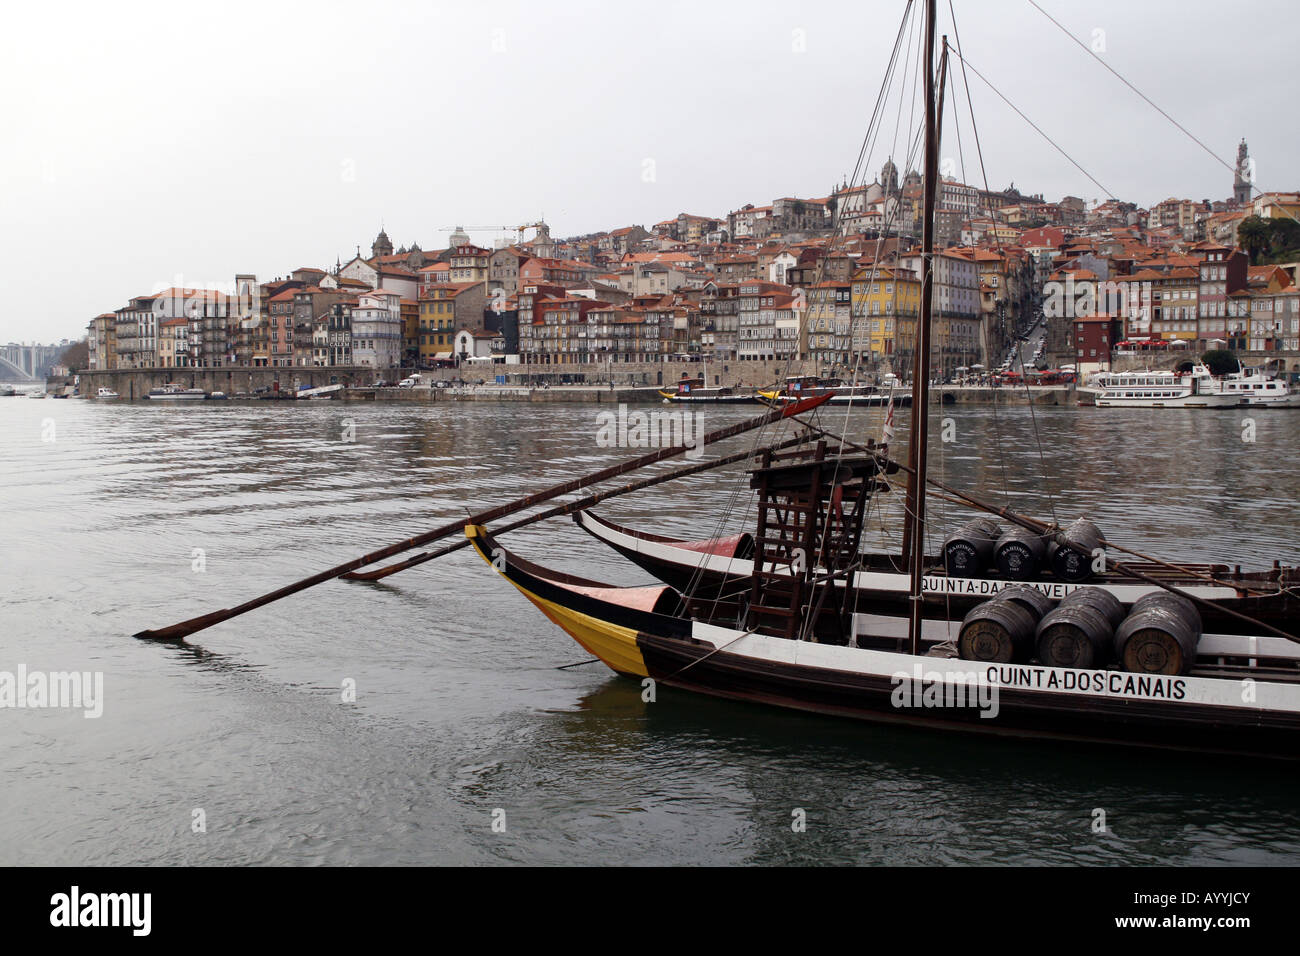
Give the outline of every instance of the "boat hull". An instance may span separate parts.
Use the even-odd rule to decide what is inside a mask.
[[[667,401],[686,404],[726,404],[730,405],[743,404],[761,404],[760,400],[754,395],[698,395],[660,392],[661,396]]]
[[[1109,398],[1099,395],[1093,400],[1096,407],[1130,408],[1227,408],[1236,407],[1240,400],[1234,396],[1209,394],[1162,398]]]
[[[891,398],[888,394],[877,393],[862,395],[843,394],[833,393],[827,403],[834,405],[850,405],[860,407],[884,407],[890,403]],[[897,407],[910,407],[912,402],[910,394],[900,393],[892,396],[893,404]],[[799,397],[770,393],[761,393],[768,401],[787,402],[799,401]]]
[[[825,715],[943,731],[958,731],[998,736],[1201,752],[1274,759],[1297,760],[1296,743],[1300,730],[1300,713],[1291,710],[1274,712],[1186,701],[1171,695],[1188,694],[1188,679],[1165,678],[1160,684],[1147,680],[1148,696],[1027,689],[996,683],[999,673],[1014,680],[1055,677],[1058,684],[1071,675],[1077,685],[1080,672],[1069,669],[998,665],[844,648],[871,659],[872,669],[859,671],[805,665],[719,649],[713,642],[670,638],[643,632],[637,642],[651,678],[670,687],[722,698]],[[992,672],[995,683],[986,683],[989,706],[981,709],[977,689],[973,706],[927,706],[924,696],[931,687],[935,699],[969,680],[987,680]],[[1117,671],[1088,671],[1090,687],[1095,674],[1107,688],[1115,681],[1122,690],[1136,676]],[[1149,697],[1155,687],[1172,696]],[[996,685],[996,715],[983,717],[992,710]]]

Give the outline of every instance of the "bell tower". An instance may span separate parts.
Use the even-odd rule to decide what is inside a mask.
[[[1246,142],[1243,137],[1238,148],[1233,190],[1233,200],[1239,206],[1248,205],[1251,201],[1251,196],[1254,179],[1254,164],[1249,155]]]

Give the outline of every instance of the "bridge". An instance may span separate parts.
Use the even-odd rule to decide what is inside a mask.
[[[44,382],[68,345],[26,345],[11,343],[0,347],[0,379],[16,382]]]

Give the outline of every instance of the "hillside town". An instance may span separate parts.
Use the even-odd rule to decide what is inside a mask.
[[[869,185],[841,185],[822,198],[781,197],[714,216],[683,213],[663,221],[559,240],[541,220],[519,227],[515,240],[484,249],[458,227],[445,248],[427,251],[417,242],[396,247],[382,228],[368,249],[330,267],[302,266],[266,282],[242,273],[224,288],[168,288],[137,296],[88,322],[88,369],[335,367],[376,371],[507,364],[569,381],[593,380],[634,362],[803,360],[830,374],[908,377],[919,308],[921,176],[890,161]],[[1109,367],[1115,352],[1189,353],[1218,348],[1295,359],[1281,370],[1300,371],[1300,300],[1295,261],[1268,262],[1300,244],[1270,242],[1269,225],[1292,226],[1300,214],[1300,194],[1255,191],[1247,144],[1240,142],[1231,196],[1218,200],[1167,199],[1147,209],[1114,199],[1092,203],[1070,195],[1054,203],[1011,187],[997,193],[945,178],[938,192],[933,341],[935,369],[945,380],[968,369],[993,368],[1024,328],[1047,319],[1046,362],[1074,366],[1080,375]]]

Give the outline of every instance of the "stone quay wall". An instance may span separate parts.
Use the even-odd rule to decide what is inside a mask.
[[[612,379],[615,389],[669,387],[684,377],[707,376],[709,386],[767,387],[791,375],[818,374],[828,370],[811,361],[759,361],[622,363],[572,365],[490,365],[418,371],[424,382],[493,382],[503,375],[507,386],[544,385],[559,386],[565,380],[607,390]],[[93,370],[80,372],[80,393],[93,395],[101,387],[111,388],[126,400],[142,399],[150,390],[171,382],[208,391],[220,391],[229,396],[265,388],[297,391],[301,386],[316,387],[333,384],[364,388],[380,380],[393,384],[416,372],[411,369],[378,370],[368,367],[233,367],[215,368],[168,368]],[[850,373],[836,370],[844,378]]]

